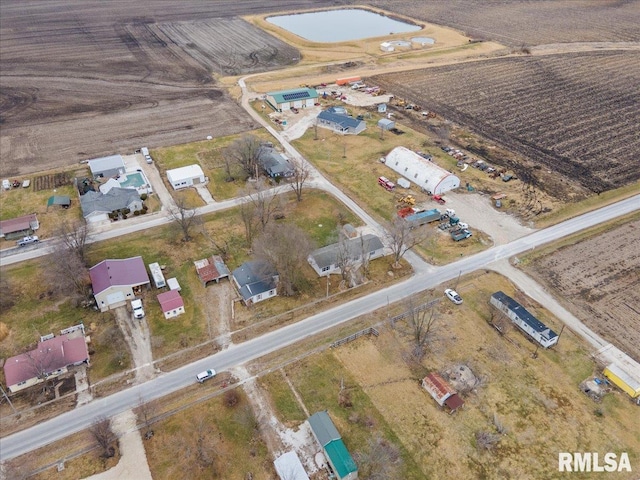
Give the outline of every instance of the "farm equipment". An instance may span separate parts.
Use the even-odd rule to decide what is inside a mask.
[[[395,188],[395,184],[385,177],[381,175],[378,179],[378,184],[382,186],[384,188],[389,191],[391,191]]]
[[[432,200],[436,201],[437,202],[440,204],[445,204],[446,201],[445,200],[442,196],[436,194],[432,196]]]
[[[413,196],[409,194],[410,195],[402,196],[396,200],[399,204],[411,206],[415,205],[416,202],[414,197]]]
[[[472,236],[472,232],[470,230],[466,229],[457,229],[450,232],[451,237],[455,242],[460,241],[468,238]]]
[[[398,210],[398,216],[402,218],[406,218],[408,216],[424,211],[424,210],[414,207],[403,207]]]
[[[404,217],[406,221],[410,224],[410,228],[415,228],[441,219],[441,212],[437,209],[432,209],[417,213]]]

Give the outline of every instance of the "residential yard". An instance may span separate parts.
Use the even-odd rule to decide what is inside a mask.
[[[561,325],[554,317],[514,288],[507,280],[497,274],[487,273],[463,278],[457,289],[464,299],[464,305],[456,306],[445,300],[439,302],[434,340],[423,362],[409,361],[412,338],[405,323],[398,321],[393,329],[388,323],[380,328],[380,337],[364,337],[344,346],[309,357],[286,367],[286,372],[310,413],[327,408],[352,454],[364,448],[374,432],[380,432],[402,451],[406,470],[396,478],[516,478],[521,479],[558,478],[558,452],[572,451],[628,452],[633,467],[640,461],[640,424],[635,407],[624,393],[614,389],[601,403],[595,403],[579,390],[578,384],[590,375],[599,374],[584,343],[567,330],[563,332],[558,346],[552,350],[539,350],[537,359],[531,358],[536,347],[518,330],[511,328],[503,337],[486,322],[492,317],[488,299],[494,291],[501,290],[515,298],[547,325],[559,332]],[[464,408],[451,416],[441,410],[419,383],[428,372],[437,371],[446,375],[455,373],[460,366],[467,366],[479,381],[475,387],[458,389],[465,402]],[[262,382],[269,393],[280,420],[288,426],[299,423],[304,417],[279,373],[264,376]],[[485,450],[479,447],[475,437],[479,431],[497,435],[498,441],[493,449]],[[342,382],[353,400],[353,408],[338,406],[338,396]],[[612,478],[632,479],[628,474],[610,474]],[[425,300],[441,293],[433,293],[424,295]],[[590,478],[575,473],[576,478]]]

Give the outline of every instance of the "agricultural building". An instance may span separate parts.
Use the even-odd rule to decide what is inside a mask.
[[[437,373],[431,373],[424,378],[422,382],[423,387],[434,399],[441,407],[447,407],[451,413],[462,407],[464,403],[462,399],[458,396],[456,391]]]
[[[125,173],[125,164],[121,155],[113,155],[111,156],[98,158],[96,159],[88,160],[88,164],[92,175],[94,179],[115,177]]]
[[[317,101],[318,95],[316,90],[312,88],[300,88],[294,89],[266,93],[265,101],[275,110],[279,112],[290,110],[292,108],[300,108],[313,107]]]
[[[310,480],[296,452],[292,450],[278,457],[274,462],[275,468],[280,480]]]
[[[492,294],[489,303],[506,315],[524,332],[545,348],[549,348],[558,342],[558,335],[529,312],[515,300],[505,294],[501,291]]]
[[[120,210],[128,209],[132,212],[142,209],[143,203],[138,192],[134,189],[118,188],[111,188],[105,195],[101,192],[89,191],[80,197],[80,204],[85,220],[91,223],[103,221],[107,221],[110,213]]]
[[[7,386],[10,392],[14,393],[29,387],[57,377],[67,372],[69,367],[89,363],[89,356],[83,327],[71,333],[65,334],[40,341],[34,350],[7,359],[4,365],[4,372]]]
[[[243,264],[232,272],[233,283],[247,306],[273,297],[277,295],[277,291],[278,275],[276,270],[270,265],[265,262],[259,261],[250,261]]]
[[[604,369],[603,374],[609,381],[621,389],[633,398],[640,398],[640,379],[633,377],[614,363],[608,366]],[[640,376],[640,372],[638,372],[638,376]]]
[[[204,173],[199,165],[195,164],[170,170],[167,170],[166,174],[169,182],[175,190],[185,188],[204,183],[206,180]]]
[[[215,281],[217,284],[223,278],[229,278],[230,272],[228,268],[220,256],[215,255],[210,258],[194,261],[194,266],[195,264],[197,274],[204,287],[208,282]]]
[[[360,264],[365,256],[370,260],[384,256],[384,247],[379,237],[372,234],[368,234],[361,237],[349,238],[345,238],[342,242],[338,242],[321,248],[314,251],[308,256],[308,262],[314,270],[319,276],[327,276],[333,273],[339,272],[341,263],[347,263],[354,267]]]
[[[158,302],[160,303],[161,309],[164,315],[165,319],[171,319],[185,313],[184,302],[180,294],[177,290],[170,290],[157,295]]]
[[[325,456],[338,480],[356,480],[359,472],[356,464],[347,449],[331,419],[326,411],[322,411],[314,414],[308,420],[312,432],[314,436],[323,449]]]
[[[89,271],[94,296],[98,307],[102,312],[125,305],[127,300],[132,300],[143,285],[150,285],[150,280],[141,256],[124,259],[114,259],[104,260],[93,267]]]
[[[385,118],[378,120],[377,126],[383,130],[390,130],[394,128],[395,128],[395,121],[388,119],[383,119]]]
[[[404,147],[396,147],[386,156],[385,163],[387,166],[412,182],[418,187],[425,190],[430,194],[436,194],[440,195],[459,187],[460,181],[458,177],[412,151]]]
[[[345,114],[334,113],[332,110],[323,110],[317,117],[317,126],[330,129],[338,133],[345,134],[352,134],[356,135],[366,129],[366,122],[349,116]]]
[[[0,237],[4,237],[9,240],[33,234],[39,227],[39,224],[36,213],[7,220],[0,221]]]
[[[57,196],[52,196],[48,198],[47,204],[47,208],[51,206],[59,206],[63,208],[69,208],[71,201],[69,196],[59,196],[55,195]]]

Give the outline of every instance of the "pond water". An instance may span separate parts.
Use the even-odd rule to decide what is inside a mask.
[[[421,30],[420,26],[396,20],[370,11],[359,9],[340,9],[334,10],[268,17],[266,20],[270,23],[282,28],[303,38],[315,42],[338,42],[375,37],[398,33],[415,32]]]
[[[415,37],[411,38],[411,42],[419,43],[423,45],[431,45],[435,43],[435,39],[428,37]]]

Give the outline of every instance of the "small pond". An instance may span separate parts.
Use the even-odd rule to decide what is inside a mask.
[[[432,45],[436,42],[433,38],[427,37],[415,37],[411,38],[411,42],[419,43],[423,45]]]
[[[396,20],[386,16],[362,9],[339,9],[335,10],[267,17],[268,22],[310,41],[327,43],[334,42],[340,42],[388,35],[398,33],[415,32],[421,30],[420,26]]]

